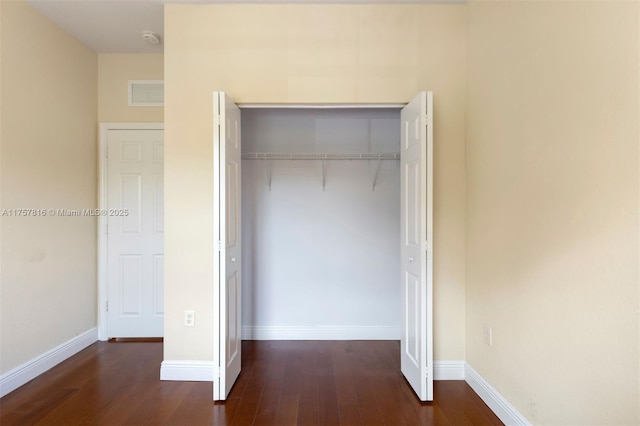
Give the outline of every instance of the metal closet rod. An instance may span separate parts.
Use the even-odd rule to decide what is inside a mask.
[[[253,152],[242,154],[242,159],[249,160],[400,160],[400,153],[273,153]]]

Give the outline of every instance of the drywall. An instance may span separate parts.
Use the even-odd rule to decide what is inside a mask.
[[[469,41],[467,153],[467,280],[466,338],[467,362],[534,424],[639,424],[639,290],[638,286],[639,180],[639,3],[607,1],[575,2],[469,2]],[[493,328],[493,347],[483,344],[482,329],[485,324]]]
[[[98,118],[100,122],[163,122],[163,107],[128,107],[128,80],[163,80],[164,67],[162,54],[98,54]]]
[[[2,204],[0,208],[9,212],[1,217],[1,258],[0,373],[5,372],[75,337],[96,326],[96,219],[89,217],[54,217],[48,212],[47,216],[14,216],[11,209],[71,209],[96,208],[97,55],[61,30],[22,1],[2,2],[0,38],[1,50],[2,156],[0,160]]]
[[[378,161],[325,161],[325,189],[322,184],[322,162],[318,160],[243,160],[242,165],[242,207],[243,279],[242,322],[245,338],[321,338],[400,339],[401,310],[399,262],[400,218],[400,170],[398,159],[380,162],[375,192],[372,185]],[[383,109],[368,110],[332,109],[250,109],[242,111],[242,136],[244,152],[345,153],[368,152],[399,152],[400,128],[400,111]],[[267,174],[271,180],[270,189]]]
[[[173,5],[165,5],[165,251],[167,262],[165,268],[165,360],[209,360],[213,359],[213,220],[212,91],[225,90],[237,102],[351,103],[384,102],[408,102],[420,90],[433,90],[435,102],[435,241],[434,330],[436,359],[464,359],[465,195],[464,151],[466,80],[466,10],[464,5],[425,4],[419,5],[259,5],[252,4],[216,5]],[[196,328],[184,328],[182,318],[185,309],[194,309],[198,319]]]

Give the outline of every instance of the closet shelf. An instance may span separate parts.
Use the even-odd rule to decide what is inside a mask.
[[[400,153],[271,153],[253,152],[242,154],[242,159],[249,160],[400,160]]]
[[[372,190],[375,190],[378,178],[380,164],[382,160],[400,160],[400,153],[264,153],[254,152],[252,153],[246,153],[242,154],[242,159],[247,160],[320,160],[322,163],[322,190],[324,191],[326,186],[327,162],[335,160],[376,160],[377,162],[372,180]],[[272,178],[272,170],[270,161],[264,161],[268,189],[271,190]]]

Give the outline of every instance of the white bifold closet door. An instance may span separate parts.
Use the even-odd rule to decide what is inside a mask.
[[[401,278],[402,293],[401,370],[422,402],[433,400],[433,324],[432,318],[433,244],[433,105],[431,92],[422,92],[401,111]],[[241,362],[240,310],[241,302],[241,276],[240,225],[241,221],[240,194],[240,172],[241,156],[240,133],[240,110],[224,92],[214,92],[214,191],[215,237],[216,241],[214,307],[217,311],[214,333],[214,355],[218,373],[214,381],[214,400],[225,400],[240,372]]]
[[[216,252],[214,256],[214,271],[215,277],[214,300],[215,317],[214,332],[214,363],[218,371],[217,377],[214,377],[214,400],[225,400],[237,378],[241,369],[241,231],[241,168],[240,110],[224,92],[214,92],[214,220]]]
[[[433,317],[432,312],[433,250],[433,105],[431,92],[420,92],[401,112],[401,274],[402,296],[401,349],[401,370],[421,401],[433,401]]]

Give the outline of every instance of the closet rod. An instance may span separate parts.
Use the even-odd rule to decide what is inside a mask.
[[[252,153],[246,153],[242,154],[242,159],[251,160],[400,160],[400,153],[262,153],[254,152]]]

